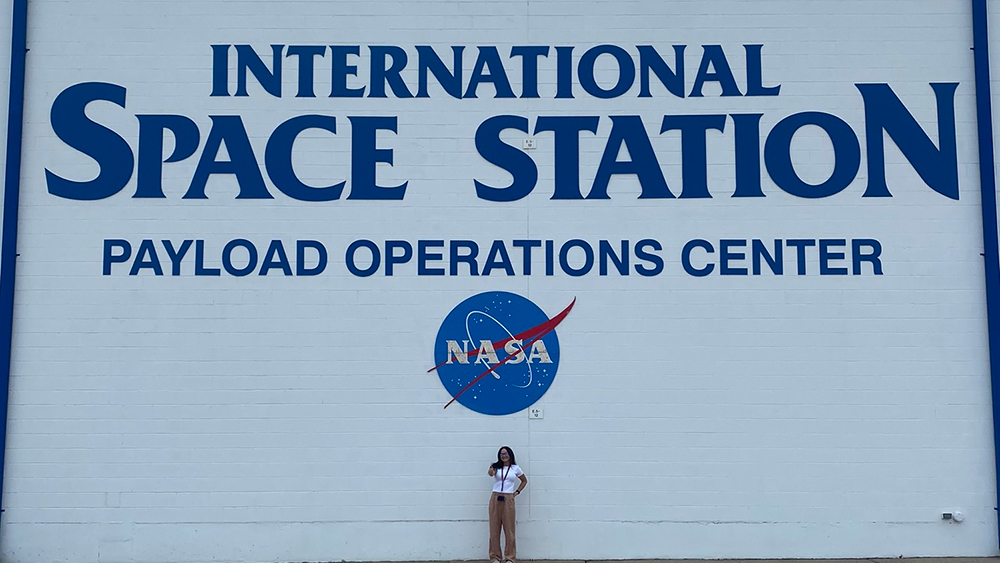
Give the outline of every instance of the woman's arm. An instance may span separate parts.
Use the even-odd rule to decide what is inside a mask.
[[[515,496],[517,496],[526,486],[528,481],[526,477],[527,476],[523,474],[519,476],[521,483],[517,490],[515,492]]]
[[[496,471],[492,464],[491,464],[488,471],[488,475],[491,477],[495,476],[495,471]]]

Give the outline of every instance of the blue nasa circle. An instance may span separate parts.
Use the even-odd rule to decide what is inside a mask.
[[[486,292],[468,298],[453,309],[443,321],[435,342],[434,355],[435,363],[440,365],[436,370],[443,385],[457,402],[474,411],[490,415],[506,415],[524,410],[539,400],[552,385],[559,363],[559,343],[554,329],[534,343],[530,343],[535,335],[526,337],[520,347],[515,342],[495,348],[495,355],[491,355],[489,345],[485,353],[475,354],[481,350],[483,341],[491,344],[501,342],[546,322],[550,319],[537,305],[522,296],[506,292]],[[464,391],[469,384],[512,353],[514,357]]]

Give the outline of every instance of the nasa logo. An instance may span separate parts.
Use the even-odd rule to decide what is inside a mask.
[[[490,415],[506,415],[524,410],[539,400],[550,387],[558,369],[560,354],[559,341],[554,329],[563,321],[575,304],[575,299],[561,312],[551,319],[534,303],[522,296],[507,292],[484,292],[468,298],[453,309],[443,321],[435,341],[434,354],[435,366],[428,371],[436,371],[443,385],[452,397],[445,408],[456,401],[473,411]]]

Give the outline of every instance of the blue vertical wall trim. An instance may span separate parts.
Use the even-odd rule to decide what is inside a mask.
[[[2,373],[0,384],[0,508],[2,508],[3,470],[5,457],[7,418],[11,360],[17,225],[20,179],[26,55],[27,11],[28,0],[13,0],[7,137],[2,226],[2,246],[0,250],[0,369]]]
[[[987,11],[987,0],[972,0],[973,42],[975,81],[975,95],[977,110],[978,138],[981,186],[988,331],[992,400],[998,503],[1000,507],[1000,256],[998,252],[998,231],[994,153],[992,124]],[[998,546],[1000,546],[1000,525],[998,525]]]

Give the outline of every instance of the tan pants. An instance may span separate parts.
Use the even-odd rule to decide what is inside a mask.
[[[505,500],[501,502],[496,500],[500,493],[493,492],[489,502],[489,561],[509,561],[516,562],[515,508],[514,493],[504,493]],[[503,531],[505,542],[503,553],[501,553],[500,546],[501,528]]]

